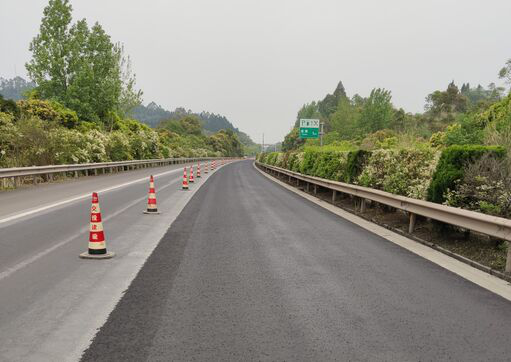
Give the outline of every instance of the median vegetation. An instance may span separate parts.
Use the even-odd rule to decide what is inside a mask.
[[[114,43],[98,22],[90,27],[85,19],[72,23],[72,7],[68,0],[50,0],[44,11],[39,33],[30,44],[32,59],[25,65],[32,82],[26,82],[19,77],[11,81],[0,80],[0,167],[17,167],[39,165],[96,162],[175,157],[238,156],[243,155],[244,149],[236,133],[231,129],[205,133],[202,121],[196,115],[187,113],[174,118],[165,120],[154,129],[132,118],[133,112],[142,102],[142,92],[136,88],[136,77],[131,71],[131,62],[121,43]]]

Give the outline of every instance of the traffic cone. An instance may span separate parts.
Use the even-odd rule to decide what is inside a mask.
[[[89,240],[88,251],[83,253],[79,255],[80,258],[87,259],[105,259],[112,258],[115,254],[111,252],[107,252],[103,228],[100,208],[99,203],[98,195],[95,191],[92,195],[91,215],[90,222],[90,233]]]
[[[208,174],[209,170],[208,172],[209,165],[208,167],[209,163],[210,162],[206,162],[205,165],[205,174]]]
[[[182,190],[189,190],[188,180],[187,175],[187,171],[185,166],[184,170],[182,186]]]
[[[194,175],[193,170],[193,166],[194,165],[190,166],[190,174],[189,181],[190,183],[194,183]]]
[[[200,162],[198,162],[197,171],[197,178],[201,178],[201,171]]]
[[[214,159],[212,162],[212,170],[215,170],[216,168],[216,162]]]
[[[150,184],[148,198],[147,210],[143,212],[145,213],[143,214],[159,214],[159,213],[157,209],[157,205],[155,192],[154,179],[152,175],[150,177]]]

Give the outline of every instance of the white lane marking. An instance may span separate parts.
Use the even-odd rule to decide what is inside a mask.
[[[37,213],[72,202],[84,199],[91,196],[91,192],[84,194],[47,205],[34,209],[12,215],[0,220],[0,224],[4,223]],[[148,176],[142,178],[107,188],[97,191],[99,193],[104,193],[108,192],[124,187],[147,180]],[[174,170],[168,171],[154,175],[152,175],[156,178],[165,175],[180,172],[182,169],[178,169]]]
[[[274,178],[260,170],[254,164],[254,168],[267,178],[279,184],[285,188],[322,207],[342,218],[347,220],[403,248],[436,264],[445,269],[450,271],[471,282],[510,301],[511,301],[511,285],[506,281],[484,272],[449,256],[413,240],[405,237],[344,210],[295,188],[279,180]]]
[[[17,271],[27,266],[48,254],[77,238],[88,231],[89,227],[82,227],[79,232],[72,236],[31,257],[24,260],[10,268],[0,273],[0,281],[8,277]],[[117,216],[128,209],[140,202],[146,199],[146,195],[133,201],[123,208],[118,210],[112,214],[103,219],[105,222]],[[159,191],[163,190],[172,185],[176,184],[178,182],[173,182],[158,188]]]

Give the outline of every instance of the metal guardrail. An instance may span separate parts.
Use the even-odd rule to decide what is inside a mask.
[[[366,205],[366,200],[374,201],[409,213],[409,234],[414,231],[416,219],[416,215],[427,217],[444,223],[456,226],[508,241],[507,261],[505,271],[511,274],[511,228],[511,220],[467,210],[393,194],[386,192],[356,185],[349,184],[317,177],[305,175],[285,169],[256,162],[257,166],[276,175],[284,175],[296,180],[299,186],[300,181],[305,182],[308,191],[311,184],[316,188],[318,186],[332,190],[332,200],[335,201],[337,192],[341,192],[347,194],[360,198],[360,211],[364,213]]]
[[[10,178],[14,179],[14,186],[18,186],[22,177],[44,175],[47,181],[52,179],[54,174],[62,173],[73,172],[75,177],[78,177],[78,171],[84,171],[87,176],[91,170],[96,176],[99,170],[104,170],[117,171],[135,169],[144,167],[151,167],[202,161],[221,159],[213,157],[205,157],[201,158],[176,158],[158,159],[138,160],[114,162],[92,163],[65,165],[56,165],[10,168],[0,168],[0,178],[3,181]]]

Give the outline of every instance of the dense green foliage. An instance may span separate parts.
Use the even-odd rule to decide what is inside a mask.
[[[1,79],[0,90],[18,100],[6,100],[0,94],[0,167],[13,167],[69,163],[99,162],[172,157],[239,156],[243,154],[243,148],[236,134],[232,131],[206,132],[201,121],[192,117],[187,117],[155,129],[128,117],[131,109],[140,104],[141,91],[135,90],[135,77],[131,73],[130,58],[124,55],[122,45],[113,43],[98,23],[90,29],[84,19],[72,24],[71,7],[68,0],[50,0],[44,11],[39,33],[30,45],[33,57],[26,67],[34,83],[29,83],[19,78],[9,81]]]
[[[233,126],[233,124],[224,116],[208,112],[195,113],[180,107],[171,112],[151,101],[147,106],[142,105],[136,106],[132,113],[133,118],[154,127],[158,127],[161,123],[168,123],[169,120],[174,121],[178,121],[185,118],[192,117],[199,119],[205,132],[209,134],[223,130],[228,131],[233,131],[244,146],[246,154],[255,155],[258,150],[258,146],[252,141],[248,135]]]
[[[390,91],[379,88],[373,89],[367,98],[356,94],[349,98],[341,81],[334,91],[321,100],[305,104],[298,112],[293,128],[283,141],[282,148],[289,156],[273,156],[269,161],[290,160],[283,167],[308,174],[357,184],[411,197],[424,199],[507,217],[511,211],[507,198],[511,193],[511,184],[502,168],[510,169],[511,149],[511,94],[504,96],[505,89],[492,83],[485,88],[480,85],[473,87],[466,82],[459,88],[454,82],[448,83],[446,90],[436,90],[426,97],[425,111],[421,114],[411,114],[393,106]],[[323,139],[324,146],[320,149],[318,140],[303,140],[299,138],[298,126],[300,118],[317,118],[324,124],[325,133]],[[499,73],[499,77],[511,85],[511,59]],[[500,163],[490,170],[479,162],[484,159],[489,164]]]
[[[465,168],[469,165],[485,155],[491,155],[495,157],[503,157],[505,154],[505,149],[501,147],[495,146],[467,145],[454,145],[443,150],[435,172],[434,173],[428,193],[428,199],[431,201],[441,203],[445,201],[447,192],[454,189],[457,181],[463,179]]]
[[[3,110],[0,114],[0,167],[13,167],[54,164],[98,162],[175,157],[210,156],[214,157],[225,156],[239,156],[243,154],[242,146],[233,131],[221,131],[210,136],[204,135],[200,122],[194,119],[181,121],[181,130],[179,134],[164,128],[155,130],[135,120],[115,118],[111,130],[106,130],[94,123],[80,122],[76,113],[54,101],[32,100],[23,100],[14,103],[15,109]]]
[[[39,34],[31,41],[30,48],[33,57],[26,65],[28,73],[33,81],[37,84],[36,94],[43,99],[52,99],[69,108],[75,110],[81,120],[106,124],[111,127],[113,120],[112,112],[124,115],[141,101],[141,92],[134,89],[135,79],[130,70],[130,60],[124,56],[122,46],[113,43],[100,24],[96,23],[90,29],[85,19],[72,24],[72,8],[68,0],[50,0],[44,11]]]

